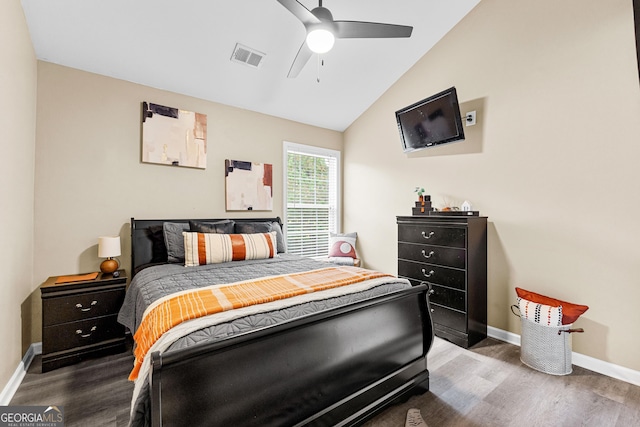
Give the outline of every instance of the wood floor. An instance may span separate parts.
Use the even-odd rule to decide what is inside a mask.
[[[541,373],[522,365],[519,359],[519,347],[489,338],[468,351],[437,338],[428,358],[431,379],[429,392],[392,407],[366,423],[364,427],[403,427],[408,408],[418,408],[429,427],[531,426],[562,427],[585,426],[603,427],[614,426],[640,426],[640,387],[607,377],[575,366],[572,374],[565,376],[554,376]],[[39,356],[34,360],[10,405],[60,405],[64,407],[66,426],[126,426],[133,386],[126,378],[132,366],[132,356],[127,353],[90,360],[42,374]]]
[[[133,383],[126,380],[133,365],[133,356],[129,352],[82,361],[78,364],[61,368],[41,374],[41,356],[37,356],[31,364],[22,383],[11,400],[10,405],[63,406],[66,427],[80,426],[85,427],[112,426],[128,426],[130,402],[133,391]]]
[[[621,427],[640,426],[640,387],[575,366],[572,373],[566,376],[553,376],[536,371],[520,363],[520,347],[489,338],[469,350],[465,350],[443,340],[437,340],[429,353],[428,362],[430,373],[430,391],[403,404],[394,406],[365,425],[367,427],[402,427],[408,408],[418,408],[429,427],[531,426],[560,427],[588,426],[599,427],[617,426]]]

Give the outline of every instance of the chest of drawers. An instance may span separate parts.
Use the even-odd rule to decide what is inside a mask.
[[[486,217],[470,216],[397,216],[398,234],[398,276],[407,278],[415,285],[425,283],[429,288],[429,302],[435,334],[465,348],[469,347],[487,337],[487,240]]]
[[[115,277],[111,274],[100,274],[96,279],[92,280],[56,284],[57,277],[51,277],[40,287],[42,302],[42,340],[43,344],[42,363],[42,371],[46,372],[59,367],[75,363],[86,357],[125,349],[125,328],[117,322],[117,316],[125,296],[127,278],[124,275],[124,271],[120,271],[119,277]]]

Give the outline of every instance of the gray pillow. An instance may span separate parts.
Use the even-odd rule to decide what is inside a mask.
[[[242,234],[269,233],[267,232],[276,231],[277,252],[280,253],[286,252],[286,246],[282,229],[279,223],[275,222],[235,222],[235,233]]]
[[[235,222],[231,220],[225,220],[214,222],[209,222],[197,221],[189,220],[190,227],[190,231],[194,232],[207,233],[228,234],[232,234],[234,231],[234,226]]]
[[[272,227],[272,231],[276,231],[277,248],[277,252],[280,253],[285,253],[286,251],[286,244],[282,228],[278,222],[273,222],[271,223]]]
[[[273,230],[270,222],[236,222],[235,227],[235,233],[240,234],[244,234],[267,233]]]
[[[184,239],[182,232],[185,231],[189,231],[190,223],[179,223],[163,222],[163,231],[165,243],[167,250],[167,260],[171,263],[179,263],[184,262],[185,258]]]

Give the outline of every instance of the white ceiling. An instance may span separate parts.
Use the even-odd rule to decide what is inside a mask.
[[[37,58],[41,60],[178,93],[334,130],[343,131],[481,0],[325,0],[322,5],[332,11],[334,19],[379,22],[414,26],[413,35],[407,39],[338,39],[332,51],[323,55],[324,65],[318,73],[318,61],[314,55],[296,79],[286,78],[288,71],[305,36],[304,26],[291,13],[275,0],[21,0]],[[258,69],[229,61],[237,42],[266,54],[262,66]],[[318,6],[317,0],[299,0],[308,10]]]

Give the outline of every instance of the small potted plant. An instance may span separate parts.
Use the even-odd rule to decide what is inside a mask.
[[[422,202],[424,201],[424,195],[425,189],[421,187],[415,187],[414,193],[415,192],[416,192],[418,196],[419,201]]]

